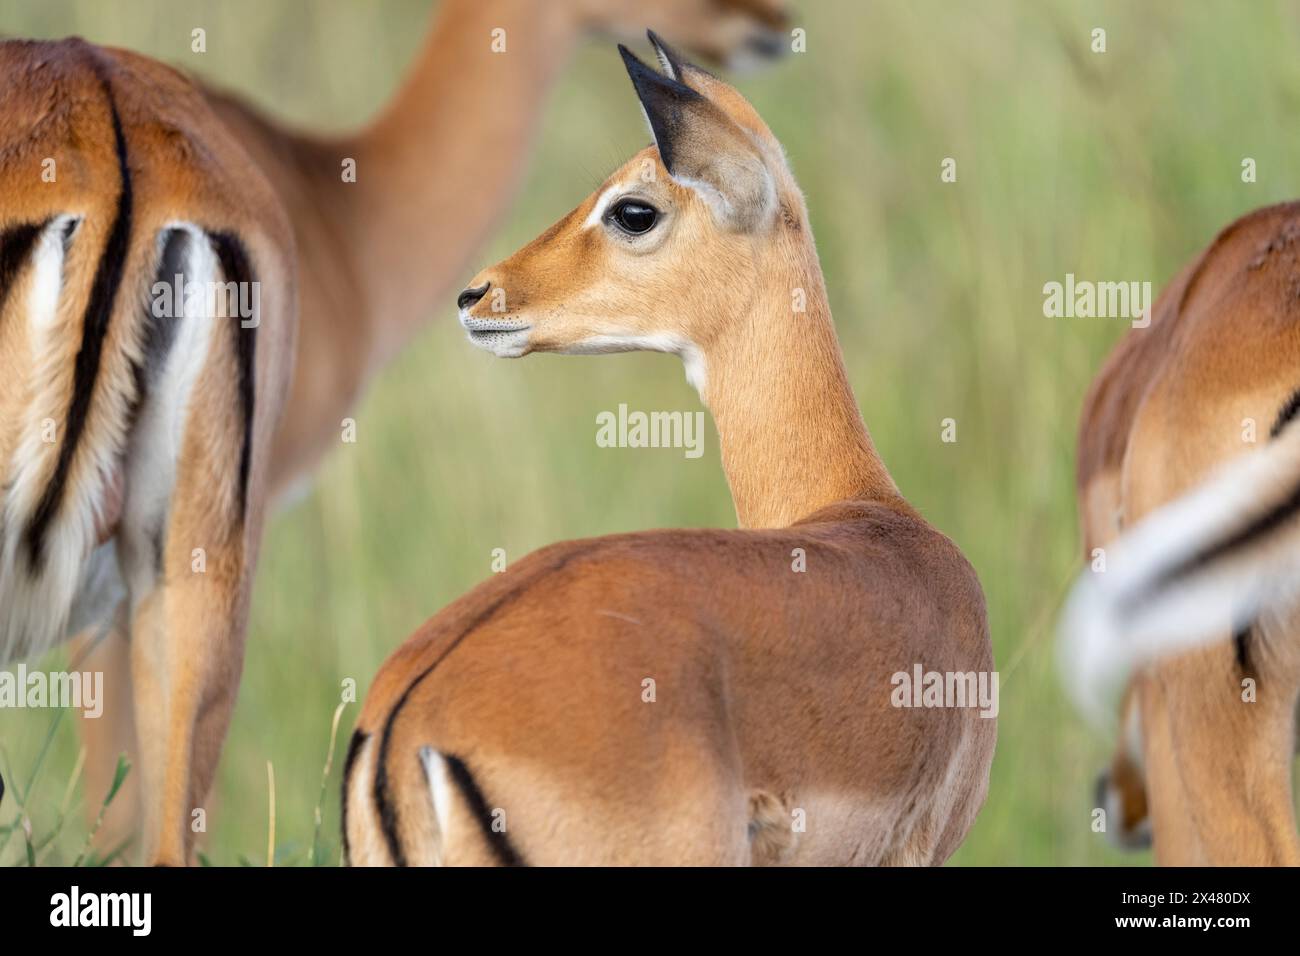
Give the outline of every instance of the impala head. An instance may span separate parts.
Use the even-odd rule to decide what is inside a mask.
[[[787,50],[790,42],[788,6],[784,0],[576,0],[580,14],[590,29],[627,41],[638,39],[647,24],[703,58],[730,68],[741,68],[777,57]]]
[[[664,73],[657,73],[620,47],[655,142],[632,158],[570,214],[508,259],[479,273],[459,298],[460,319],[472,343],[503,357],[518,357],[533,351],[580,353],[649,350],[679,353],[691,366],[718,337],[743,335],[756,291],[782,260],[807,250],[804,203],[785,163],[781,147],[753,108],[731,86],[682,60],[651,33]]]

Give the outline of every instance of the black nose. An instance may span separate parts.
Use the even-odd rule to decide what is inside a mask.
[[[484,283],[481,287],[473,288],[467,288],[460,293],[457,300],[458,308],[463,310],[470,308],[480,300],[486,293],[490,287],[490,283]]]

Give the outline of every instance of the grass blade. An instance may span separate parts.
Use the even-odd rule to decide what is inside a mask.
[[[325,763],[323,769],[317,803],[314,810],[314,824],[313,837],[309,860],[311,866],[323,865],[323,850],[320,844],[320,837],[322,826],[322,807],[331,771],[341,717],[347,702],[341,702],[334,711]]]
[[[130,764],[125,754],[119,756],[112,784],[98,812],[95,822],[87,836],[81,851],[72,865],[76,867],[82,865],[93,840],[101,825],[106,811],[119,791],[130,770]]]
[[[269,820],[268,825],[267,868],[274,867],[275,825],[275,781],[272,761],[267,760],[267,765],[269,796]]]

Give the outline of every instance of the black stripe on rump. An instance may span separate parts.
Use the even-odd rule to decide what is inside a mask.
[[[128,253],[132,221],[133,195],[124,133],[110,85],[104,80],[103,85],[110,109],[121,185],[113,221],[105,248],[97,265],[85,314],[83,318],[81,344],[75,359],[73,389],[55,470],[31,518],[25,537],[30,567],[35,574],[43,559],[45,535],[62,502],[69,471],[78,442],[84,429],[100,368],[102,351],[114,305],[122,280]]]
[[[341,809],[341,818],[343,838],[343,857],[345,866],[351,866],[349,834],[348,827],[349,793],[351,779],[355,764],[362,747],[369,738],[369,734],[357,729],[353,734],[349,746],[344,767],[342,782]]]
[[[1287,424],[1300,412],[1300,388],[1291,395],[1291,396],[1279,411],[1270,431],[1270,438],[1276,438]]]
[[[136,394],[132,409],[132,418],[137,413],[150,385],[160,376],[175,340],[182,305],[173,298],[172,315],[158,316],[154,310],[155,297],[151,294],[145,316],[143,339],[141,345],[141,360],[133,364],[133,374],[136,387]],[[183,303],[184,283],[190,278],[185,274],[191,250],[192,237],[188,229],[168,229],[161,237],[161,254],[155,276],[155,285],[164,284],[170,288],[178,281],[182,284],[180,292]]]
[[[251,316],[251,324],[246,329],[237,308],[225,310],[235,314],[224,317],[230,324],[238,369],[238,391],[243,423],[243,438],[239,467],[239,486],[238,490],[241,516],[246,512],[247,489],[251,460],[254,409],[256,334],[259,316]],[[235,298],[221,294],[216,298],[219,303],[242,302],[246,293],[249,301],[254,301],[251,291],[254,279],[246,248],[238,237],[230,233],[207,233],[215,248],[221,267],[225,282],[236,284]]]
[[[534,576],[517,584],[486,607],[450,642],[436,659],[412,679],[394,705],[385,722],[376,763],[372,794],[381,827],[394,865],[401,867],[408,864],[401,844],[398,811],[390,792],[388,768],[388,757],[397,719],[417,688],[468,636],[518,600],[542,577],[559,571],[576,559],[588,556],[601,546],[599,540],[567,552],[553,564],[541,570]]]
[[[1236,659],[1239,671],[1244,675],[1248,675],[1251,671],[1251,649],[1253,634],[1253,624],[1247,624],[1238,630],[1234,635],[1234,645]]]
[[[493,828],[492,810],[465,763],[460,758],[450,755],[443,755],[455,784],[467,803],[498,863],[503,866],[522,866],[526,865],[505,830],[499,831]]]

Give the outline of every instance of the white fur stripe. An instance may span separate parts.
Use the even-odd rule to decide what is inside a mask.
[[[675,70],[667,55],[657,45],[653,45],[655,54],[660,64],[663,73],[669,78],[675,80],[679,80]]]
[[[589,229],[600,223],[611,204],[626,188],[623,184],[616,184],[607,188],[599,197],[583,224],[583,229]]]
[[[129,490],[122,517],[123,571],[133,603],[139,601],[154,588],[156,576],[153,534],[164,526],[176,478],[177,466],[191,404],[192,389],[211,354],[217,326],[238,320],[213,315],[214,297],[204,293],[184,302],[184,315],[158,317],[150,314],[149,322],[176,322],[173,343],[141,406],[126,454],[126,483]],[[170,223],[157,237],[160,258],[168,231],[181,230],[190,236],[182,274],[186,286],[208,291],[218,279],[219,267],[215,252],[204,230],[191,223]],[[175,277],[161,277],[170,284]]]
[[[1300,521],[1294,516],[1267,535],[1262,535],[1203,565],[1168,579],[1166,575],[1232,537],[1288,499],[1300,484],[1300,424],[1295,424],[1263,448],[1232,460],[1191,493],[1153,512],[1105,549],[1105,571],[1085,570],[1071,593],[1061,623],[1061,660],[1066,683],[1085,715],[1101,724],[1113,713],[1113,697],[1134,669],[1158,657],[1229,639],[1236,630],[1263,614],[1289,611],[1300,596]]]
[[[25,321],[30,331],[29,379],[5,385],[24,392],[28,409],[11,462],[1,463],[9,489],[4,501],[4,540],[0,544],[0,663],[42,652],[62,637],[83,565],[93,546],[94,516],[90,509],[78,509],[70,499],[47,535],[43,571],[38,577],[29,573],[22,535],[49,479],[58,450],[71,377],[66,368],[68,337],[78,335],[78,323],[61,291],[64,272],[64,229],[76,217],[65,215],[51,220],[33,249],[27,299],[10,299],[8,321]],[[55,442],[46,441],[51,423],[55,429]]]
[[[439,833],[439,846],[445,847],[449,831],[450,811],[452,796],[452,789],[446,762],[439,752],[428,746],[420,748],[419,757],[429,785],[430,797]]]

